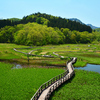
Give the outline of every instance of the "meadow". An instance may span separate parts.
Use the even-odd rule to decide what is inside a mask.
[[[0,62],[0,100],[30,100],[31,98],[42,84],[49,80],[57,75],[58,75],[64,72],[64,70],[63,69],[47,68],[28,68],[16,69],[12,69],[13,65],[9,64],[7,64]]]
[[[72,79],[67,82],[65,82],[62,86],[52,93],[52,94],[49,100],[100,100],[100,74],[95,72],[91,72],[82,70],[75,70],[75,75]]]
[[[24,100],[29,100],[40,86],[41,85],[45,82],[57,75],[63,73],[66,65],[66,60],[67,62],[70,58],[71,57],[76,57],[78,58],[76,64],[74,64],[74,67],[76,67],[84,66],[88,63],[96,64],[100,64],[100,44],[70,44],[56,45],[36,46],[38,47],[34,46],[31,48],[27,48],[30,46],[18,45],[14,44],[0,43],[0,100],[21,100],[26,99]],[[67,83],[66,83],[60,88],[56,91],[55,91],[53,95],[50,99],[53,100],[59,100],[58,97],[62,100],[66,100],[67,97],[68,99],[69,100],[77,100],[82,98],[83,100],[88,99],[90,100],[92,98],[96,100],[99,100],[100,98],[99,93],[100,95],[100,74],[94,72],[90,72],[78,70],[75,70],[75,77]],[[39,55],[51,55],[55,57],[53,58],[44,57],[38,56],[29,56],[29,63],[28,65],[27,55],[17,52],[14,51],[13,48],[24,48],[22,49],[16,49],[23,52],[28,53],[33,50],[32,54]],[[12,68],[14,65],[14,63],[21,64],[21,66],[24,68],[20,69],[12,69]],[[60,58],[53,54],[53,51],[61,56],[64,56],[64,58]],[[69,94],[73,94],[72,97],[70,97],[71,95]]]
[[[18,49],[18,50],[23,52],[28,53],[33,50],[35,50],[31,53],[37,55],[51,55],[55,57],[56,58],[49,58],[34,56],[30,56],[29,59],[30,65],[37,65],[48,66],[46,65],[53,66],[65,66],[66,60],[67,62],[70,58],[68,57],[77,57],[78,59],[77,64],[76,62],[75,67],[85,66],[87,63],[96,64],[100,64],[100,44],[71,44],[55,45],[39,46],[35,46],[32,48],[28,49],[27,50],[28,46],[19,45],[11,44],[0,44],[0,60],[5,61],[12,62],[16,62],[22,64],[27,64],[27,55],[17,52],[14,51],[13,48],[27,48],[25,49]],[[62,59],[54,55],[53,52],[54,52],[60,55],[65,57],[67,59]]]

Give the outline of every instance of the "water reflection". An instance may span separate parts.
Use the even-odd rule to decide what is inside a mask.
[[[16,65],[11,69],[22,69],[22,66],[20,64],[18,64]]]
[[[100,73],[100,65],[87,64],[85,67],[78,67],[74,69],[78,69],[85,70],[92,71]]]

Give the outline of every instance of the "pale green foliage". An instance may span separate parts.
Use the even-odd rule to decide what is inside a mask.
[[[46,25],[40,25],[36,23],[29,23],[24,25],[23,24],[23,28],[16,32],[15,36],[14,40],[15,38],[15,43],[19,44],[32,45],[37,45],[52,44],[58,44],[58,43],[63,41],[63,38],[61,38],[65,36],[63,34],[58,28],[56,32],[56,30],[53,29],[55,28],[44,26]]]

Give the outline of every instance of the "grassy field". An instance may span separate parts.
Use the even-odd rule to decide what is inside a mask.
[[[75,76],[69,81],[64,84],[54,92],[52,94],[49,100],[100,100],[100,74],[98,73],[85,71],[79,70],[75,70]]]
[[[96,64],[100,64],[100,44],[66,44],[64,45],[48,45],[46,46],[36,47],[29,49],[17,49],[23,52],[28,53],[33,50],[35,50],[31,53],[33,54],[42,55],[51,55],[56,57],[58,57],[54,55],[53,52],[55,52],[60,55],[65,57],[66,59],[54,58],[37,57],[32,56],[28,57],[30,58],[30,63],[28,64],[33,65],[40,65],[44,66],[48,65],[57,66],[65,66],[66,61],[68,61],[68,59],[66,57],[77,57],[78,59],[77,63],[74,65],[77,67],[84,66],[88,63]],[[27,55],[19,53],[14,51],[13,48],[27,48],[28,46],[17,45],[13,44],[0,44],[0,60],[2,60],[11,62],[15,62],[23,64],[27,64]]]
[[[0,100],[30,100],[33,95],[42,84],[54,77],[64,72],[64,70],[63,69],[47,68],[30,68],[14,69],[10,69],[14,66],[13,65],[2,63],[0,61]]]
[[[30,56],[29,59],[29,65],[27,59],[27,55],[17,52],[14,51],[13,48],[27,48],[28,46],[19,45],[3,43],[0,43],[0,100],[24,100],[22,99],[28,100],[30,99],[39,87],[41,85],[45,82],[49,80],[51,78],[65,71],[61,68],[64,67],[65,67],[66,63],[69,59],[69,57],[77,57],[78,59],[75,65],[73,66],[77,67],[84,66],[88,63],[96,64],[100,64],[100,44],[74,44],[56,45],[50,45],[38,47],[33,46],[35,47],[28,49],[17,49],[23,52],[28,53],[33,50],[32,54],[43,55],[51,55],[56,57],[54,58],[49,58],[34,56]],[[75,73],[75,77],[67,83],[66,83],[53,94],[53,98],[51,98],[49,99],[56,100],[66,100],[67,97],[68,99],[69,100],[80,100],[78,99],[86,100],[88,99],[89,100],[92,98],[95,100],[99,100],[100,98],[100,74],[97,73],[78,70],[76,70]],[[15,65],[10,65],[15,63],[20,64],[25,68],[19,69],[10,69]],[[63,59],[59,58],[52,53],[54,52],[64,57],[67,59]],[[60,67],[60,69],[51,68],[50,66],[53,66]],[[7,64],[10,63],[12,64]],[[38,78],[39,80],[36,79]],[[72,93],[72,98],[71,96]]]

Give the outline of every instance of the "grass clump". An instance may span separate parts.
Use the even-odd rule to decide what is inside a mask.
[[[99,73],[86,71],[80,70],[75,70],[75,75],[72,79],[65,83],[58,89],[52,94],[50,100],[100,100],[100,75]]]

